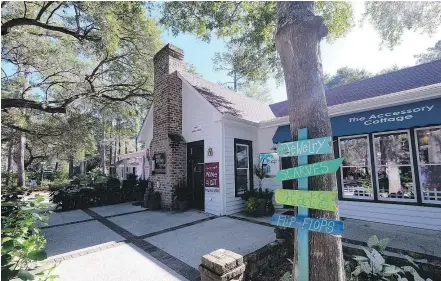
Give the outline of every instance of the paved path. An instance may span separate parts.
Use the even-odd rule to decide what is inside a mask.
[[[361,220],[351,219],[344,219],[345,228],[342,240],[344,242],[352,244],[365,246],[367,241],[370,236],[375,235],[380,239],[386,238],[390,238],[389,246],[387,250],[392,252],[399,253],[413,252],[437,257],[441,259],[441,231],[429,230],[403,226],[365,221]],[[260,217],[256,218],[248,216],[243,213],[238,213],[230,216],[230,217],[247,221],[253,221],[258,224],[271,226],[270,221],[270,217]]]
[[[223,248],[235,251],[245,255],[255,251],[276,239],[272,227],[264,226],[225,217],[218,217],[194,210],[183,212],[149,211],[127,203],[114,205],[82,210],[77,210],[57,213],[50,216],[48,227],[43,228],[43,232],[47,240],[46,250],[49,256],[45,263],[58,263],[54,273],[60,275],[62,280],[76,281],[87,280],[101,281],[110,280],[142,280],[148,281],[171,280],[200,280],[198,269],[201,256],[219,248]]]

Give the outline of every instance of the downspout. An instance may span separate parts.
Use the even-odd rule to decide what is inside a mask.
[[[222,171],[221,173],[222,177],[221,194],[221,216],[226,215],[226,187],[225,178],[226,180],[225,169],[226,164],[225,157],[225,133],[224,122],[221,118],[221,158],[220,160],[222,164],[221,167]]]

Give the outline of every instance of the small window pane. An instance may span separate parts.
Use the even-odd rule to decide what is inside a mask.
[[[368,169],[364,167],[342,167],[343,179],[343,184],[344,188],[343,193],[344,196],[356,196],[369,197],[373,196],[372,193],[371,175]]]
[[[434,128],[430,129],[417,130],[417,138],[419,153],[419,158],[420,164],[441,164],[441,128]]]
[[[248,155],[248,146],[242,145],[236,145],[236,154],[237,164],[236,168],[248,168],[248,162],[249,164]]]
[[[423,200],[433,200],[437,202],[441,203],[441,165],[431,165],[429,166],[420,166],[420,180],[422,188],[421,193],[422,191]]]
[[[368,146],[368,139],[365,135],[364,137],[348,139],[340,139],[340,146],[341,156],[339,157],[344,157],[344,161],[343,166],[364,166],[368,165],[369,161]]]
[[[377,172],[379,188],[379,197],[384,198],[414,199],[415,195],[413,191],[413,185],[412,170],[410,166],[404,166],[398,167],[396,164],[392,163],[389,166],[383,167],[378,168]]]
[[[378,135],[374,135],[374,141],[376,161],[376,165],[386,165],[390,164],[403,165],[410,164],[410,154],[408,134],[405,132],[397,132],[399,133],[394,133]]]
[[[248,170],[246,169],[237,169],[236,172],[236,180],[237,190],[237,194],[241,194],[246,190],[248,189]]]

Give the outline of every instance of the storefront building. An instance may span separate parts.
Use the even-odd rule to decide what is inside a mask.
[[[441,60],[352,83],[326,92],[333,133],[335,157],[346,157],[337,177],[338,183],[340,216],[345,217],[421,228],[441,230]],[[192,191],[195,208],[218,215],[226,215],[242,211],[244,206],[241,194],[255,185],[257,181],[253,176],[253,164],[264,164],[272,177],[279,169],[290,167],[289,158],[279,158],[275,152],[277,144],[290,141],[287,102],[265,105],[184,71],[182,50],[169,44],[155,55],[155,95],[154,102],[138,136],[138,141],[144,141],[150,153],[145,162],[156,190],[161,192],[163,206],[171,205],[173,188],[179,180],[185,179]],[[264,180],[262,188],[292,188],[292,182],[275,183],[271,177]]]

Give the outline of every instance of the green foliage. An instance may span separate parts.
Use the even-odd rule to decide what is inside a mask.
[[[3,2],[2,14],[2,137],[7,134],[15,145],[19,134],[25,133],[27,141],[26,164],[55,159],[68,161],[71,156],[82,156],[86,154],[96,154],[101,140],[110,135],[117,136],[123,141],[137,132],[147,109],[151,104],[153,88],[153,56],[160,47],[160,31],[155,21],[147,17],[142,2],[47,2]],[[31,24],[14,24],[18,18],[22,23],[31,20]],[[4,104],[8,104],[7,108],[3,109]],[[36,19],[40,11],[41,17]],[[112,121],[118,119],[117,124]]]
[[[428,48],[426,52],[418,55],[413,56],[417,59],[417,64],[420,64],[430,62],[432,61],[441,59],[441,40],[437,41],[434,47],[432,47]]]
[[[245,201],[245,212],[250,214],[256,212],[257,209],[259,204],[258,199],[253,197],[250,197],[249,199]]]
[[[161,12],[162,16],[160,21],[166,28],[170,28],[174,35],[187,32],[195,35],[205,41],[210,41],[212,35],[216,35],[217,37],[230,40],[231,44],[241,52],[247,54],[243,62],[253,58],[252,68],[244,73],[248,76],[250,81],[265,81],[267,75],[273,75],[278,81],[282,81],[283,76],[273,37],[277,24],[277,17],[276,2],[265,1],[261,2],[198,2],[181,1],[177,2],[165,2]],[[324,17],[329,30],[328,38],[333,40],[346,34],[352,26],[352,8],[347,2],[319,2],[316,6],[317,13]],[[259,73],[257,80],[252,78],[251,73]],[[227,55],[234,57],[234,51]],[[218,55],[217,59],[222,58],[222,55]]]
[[[35,276],[28,271],[37,265],[35,262],[43,260],[47,258],[47,254],[43,249],[46,243],[44,236],[40,233],[39,225],[47,225],[47,217],[45,213],[35,212],[39,209],[48,207],[42,203],[44,199],[38,195],[33,199],[26,201],[2,202],[2,208],[9,208],[10,212],[4,217],[2,216],[1,242],[2,246],[1,252],[2,256],[2,280],[10,280],[16,278],[23,280],[33,280]],[[34,275],[41,280],[46,280],[51,279],[46,274],[46,269]],[[49,275],[54,267],[48,269]]]
[[[408,281],[407,277],[412,276],[414,281],[424,281],[424,279],[420,277],[415,268],[419,268],[419,266],[415,263],[413,259],[408,256],[404,256],[411,266],[398,266],[387,264],[380,252],[384,251],[389,243],[389,239],[387,238],[380,240],[374,235],[368,239],[367,244],[368,248],[362,247],[363,250],[367,256],[353,256],[353,261],[346,261],[345,268],[349,280],[353,281],[372,280]],[[431,281],[429,278],[427,281]]]
[[[270,94],[270,90],[269,89],[265,84],[261,83],[251,82],[253,83],[248,83],[243,87],[239,91],[246,95],[247,96],[256,100],[262,103],[269,104],[273,102],[272,98]]]
[[[433,1],[417,1],[413,2],[409,1],[400,1],[396,2],[390,1],[367,1],[365,5],[364,20],[368,20],[372,24],[382,40],[382,44],[384,44],[391,49],[400,42],[404,32],[406,30],[423,33],[431,35],[435,33],[437,29],[441,24],[441,2]]]
[[[254,82],[253,85],[255,85],[254,90],[256,90],[257,86],[256,82],[265,82],[268,80],[271,70],[268,64],[262,64],[266,62],[261,60],[255,53],[251,52],[245,48],[241,48],[240,46],[234,46],[234,43],[227,47],[232,51],[221,53],[215,53],[213,60],[214,68],[215,71],[225,71],[226,75],[230,77],[230,81],[224,82],[222,84],[226,85],[236,91],[240,89],[247,90],[250,86],[250,82]],[[253,94],[252,90],[244,93]]]
[[[372,77],[372,73],[370,73],[363,69],[355,69],[347,67],[342,67],[337,70],[336,74],[330,77],[326,80],[325,81],[325,86],[329,89],[337,87],[357,81]]]

